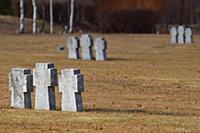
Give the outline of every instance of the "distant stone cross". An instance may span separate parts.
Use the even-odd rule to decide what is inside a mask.
[[[93,59],[93,55],[92,51],[93,41],[91,36],[87,34],[83,35],[82,35],[80,39],[80,43],[82,51],[82,59],[85,60],[92,60]]]
[[[172,44],[176,44],[177,42],[177,28],[176,27],[172,27],[170,30],[170,34],[171,38],[170,43]]]
[[[36,85],[35,96],[35,109],[53,110],[57,109],[56,108],[55,91],[55,87],[57,84],[57,69],[54,68],[54,64],[46,63],[39,63],[37,64],[36,64],[35,68],[33,71],[33,77],[34,81],[33,83],[35,87]]]
[[[10,74],[9,75],[9,87],[11,91],[11,107],[18,108],[32,108],[31,97],[31,93],[33,90],[33,75],[31,74],[31,70],[27,68],[13,68]]]
[[[79,50],[80,46],[79,45],[79,41],[77,37],[70,37],[69,36],[67,45],[68,49],[68,58],[71,59],[76,59],[80,58],[79,54]]]
[[[95,40],[94,47],[96,51],[96,60],[98,61],[102,61],[106,60],[107,56],[106,49],[107,51],[107,43],[105,39],[100,37],[101,38],[96,38]]]
[[[66,69],[61,71],[61,75],[59,77],[59,90],[62,94],[62,106],[61,104],[62,111],[77,112],[81,112],[83,111],[83,107],[82,102],[81,92],[83,92],[84,88],[84,79],[82,74],[80,74],[80,70],[78,69]]]
[[[185,31],[185,43],[187,44],[191,44],[192,42],[192,29],[190,28],[186,28]]]
[[[185,30],[184,26],[179,26],[178,29],[178,44],[184,44],[184,36]]]

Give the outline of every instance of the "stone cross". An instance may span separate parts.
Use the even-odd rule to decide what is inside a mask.
[[[79,59],[80,58],[79,53],[79,47],[80,49],[79,43],[79,39],[76,37],[70,37],[69,36],[67,45],[68,49],[68,58],[71,59]]]
[[[27,68],[13,68],[10,74],[9,75],[9,87],[11,91],[11,107],[18,108],[32,108],[31,95],[32,90],[33,92],[33,75],[31,74],[31,70]]]
[[[185,43],[187,44],[191,44],[192,42],[192,29],[190,28],[186,28],[185,31]]]
[[[35,68],[33,71],[33,83],[35,87],[36,85],[35,96],[35,109],[51,110],[55,110],[56,108],[55,91],[55,87],[57,84],[57,69],[55,69],[54,64],[46,63],[39,63],[37,64],[36,64]]]
[[[94,47],[96,51],[96,60],[98,61],[102,61],[106,60],[107,56],[106,49],[107,51],[107,43],[105,39],[100,37],[95,39]]]
[[[82,50],[82,59],[85,60],[92,60],[93,58],[92,48],[93,46],[93,41],[91,36],[87,34],[83,35],[82,35],[80,39],[80,43]]]
[[[83,92],[84,88],[84,78],[82,74],[80,74],[80,70],[78,69],[66,69],[61,71],[61,75],[59,77],[59,90],[62,94],[62,106],[61,104],[62,111],[77,112],[82,112],[83,110],[82,99],[81,92]]]
[[[178,44],[184,44],[184,36],[185,30],[184,26],[178,26]]]
[[[170,43],[172,44],[176,44],[177,42],[177,28],[176,27],[172,27],[170,30],[170,34],[171,38]]]

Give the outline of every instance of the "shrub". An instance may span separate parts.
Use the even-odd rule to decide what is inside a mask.
[[[155,32],[156,27],[156,23],[158,19],[158,18],[157,14],[152,11],[138,10],[123,10],[125,11],[120,11],[116,12],[106,11],[98,12],[96,16],[96,21],[99,28],[97,29],[101,32],[105,32],[109,33],[114,32],[120,33],[118,32],[133,33],[148,33]]]

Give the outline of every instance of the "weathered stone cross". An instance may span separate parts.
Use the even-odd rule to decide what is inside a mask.
[[[55,86],[57,85],[57,69],[55,69],[54,64],[46,63],[39,63],[37,64],[36,64],[35,68],[33,71],[33,83],[35,87],[36,85],[35,92],[35,109],[53,110],[57,109],[56,108],[55,90]]]
[[[31,74],[31,70],[27,68],[13,68],[11,73],[9,75],[9,87],[11,91],[11,107],[18,108],[32,108],[31,97],[31,93],[33,90],[33,75]]]
[[[82,102],[81,92],[83,92],[84,88],[84,79],[82,74],[80,74],[80,70],[78,69],[66,69],[61,71],[61,75],[59,77],[59,90],[62,94],[62,111],[78,112],[82,112],[83,111],[83,107]]]
[[[170,43],[172,44],[176,44],[177,42],[177,28],[176,27],[172,27],[170,30],[170,34],[171,38]]]
[[[107,56],[106,49],[107,51],[107,43],[105,39],[100,37],[95,39],[94,47],[96,51],[96,60],[98,61],[102,61],[106,60]]]
[[[82,35],[80,39],[80,43],[82,51],[82,59],[85,60],[92,60],[93,59],[93,55],[92,51],[93,41],[91,36],[87,34],[83,35]]]
[[[185,27],[183,26],[179,26],[178,29],[178,44],[184,44],[184,39]]]
[[[79,59],[80,58],[79,54],[79,50],[80,46],[79,43],[79,39],[76,37],[70,37],[69,36],[67,45],[68,49],[68,58],[71,59]]]
[[[193,39],[192,34],[192,29],[190,28],[186,28],[185,31],[185,43],[187,44],[191,44],[192,42],[192,37]]]

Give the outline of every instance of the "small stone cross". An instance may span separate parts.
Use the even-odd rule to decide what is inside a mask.
[[[92,60],[93,58],[92,48],[93,46],[93,41],[91,36],[87,34],[83,35],[82,35],[80,39],[80,43],[82,51],[82,59],[85,60]]]
[[[172,44],[176,44],[177,42],[177,28],[176,27],[172,27],[170,30],[170,34],[171,38],[170,43]]]
[[[31,95],[32,90],[33,92],[33,75],[31,74],[31,70],[27,68],[13,68],[10,74],[9,75],[9,87],[11,91],[11,107],[18,108],[32,108]]]
[[[71,59],[79,59],[80,58],[79,53],[79,47],[80,49],[79,43],[79,39],[76,37],[70,37],[69,36],[67,45],[68,49],[68,58]]]
[[[102,61],[106,60],[107,56],[106,49],[107,51],[107,43],[105,39],[100,37],[101,38],[96,38],[95,40],[94,47],[96,51],[96,60],[98,61]]]
[[[84,78],[82,74],[80,74],[80,70],[78,69],[66,69],[61,71],[61,75],[59,77],[59,90],[62,94],[62,106],[61,104],[62,111],[77,112],[82,112],[83,110],[82,99],[81,92],[83,92],[84,88]]]
[[[191,44],[192,42],[192,29],[190,28],[186,28],[185,31],[185,43],[187,44]]]
[[[178,44],[184,44],[184,36],[185,30],[184,26],[179,26],[178,29]]]
[[[55,110],[56,108],[55,90],[55,86],[57,85],[57,69],[55,69],[54,64],[46,63],[39,63],[37,64],[36,64],[35,68],[33,71],[33,83],[35,87],[36,85],[35,94],[35,109],[51,110]]]

